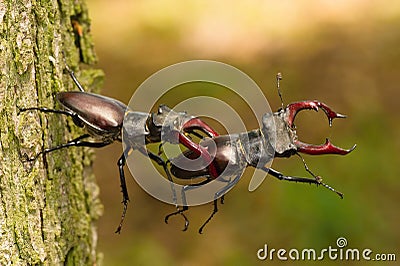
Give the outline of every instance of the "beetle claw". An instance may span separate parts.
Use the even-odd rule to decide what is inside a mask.
[[[315,100],[316,101],[307,101],[297,102],[289,104],[286,108],[288,111],[288,117],[287,121],[290,127],[294,127],[294,120],[298,112],[305,109],[318,111],[320,107],[323,111],[324,111],[328,119],[329,124],[331,127],[333,119],[338,118],[346,118],[347,116],[336,112],[331,109],[330,107],[323,103]]]
[[[325,143],[321,145],[315,145],[302,142],[298,140],[295,140],[295,144],[298,149],[298,151],[307,154],[311,155],[332,154],[346,155],[352,151],[356,148],[356,145],[349,149],[344,149],[336,146],[332,144],[328,138],[327,138]]]
[[[327,115],[330,128],[332,125],[332,123],[333,119],[338,118],[346,118],[347,116],[336,112],[331,109],[330,107],[323,103],[316,101],[314,101],[325,113]]]
[[[196,117],[194,117],[192,118],[183,124],[182,129],[184,131],[192,131],[195,129],[200,129],[210,137],[215,137],[219,135],[216,131],[207,124],[200,119]]]
[[[290,127],[294,129],[294,120],[298,112],[305,109],[318,111],[320,107],[324,112],[328,118],[329,126],[332,126],[333,119],[338,118],[346,118],[347,116],[334,111],[328,106],[324,103],[314,100],[316,101],[305,101],[293,103],[289,104],[286,108],[287,112],[287,122]],[[328,154],[337,154],[344,155],[349,153],[355,149],[356,145],[349,149],[344,149],[336,146],[331,143],[327,138],[325,143],[321,145],[315,145],[302,142],[298,140],[295,140],[294,143],[300,152],[313,155]]]

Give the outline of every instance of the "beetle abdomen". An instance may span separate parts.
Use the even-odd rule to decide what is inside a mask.
[[[95,94],[83,92],[79,92],[62,92],[57,94],[57,100],[68,109],[77,114],[81,119],[85,121],[87,125],[95,129],[105,131],[113,131],[121,128],[124,118],[124,114],[127,106],[121,102],[111,98]]]

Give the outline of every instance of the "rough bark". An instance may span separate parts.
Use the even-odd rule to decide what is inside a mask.
[[[65,142],[82,134],[69,119],[57,114],[44,114],[36,111],[18,113],[17,107],[31,107],[38,106],[54,108],[61,108],[55,100],[56,93],[60,91],[77,90],[65,70],[64,55],[69,66],[77,72],[85,85],[99,84],[103,73],[94,70],[78,71],[78,63],[93,64],[96,60],[89,31],[90,23],[84,0],[32,1],[34,0],[0,0],[0,173],[0,265],[61,265],[98,265],[98,255],[96,251],[96,240],[97,236],[95,222],[101,214],[102,208],[98,198],[98,190],[91,168],[93,154],[89,149],[75,148],[60,150],[38,158],[35,162],[26,162],[26,157],[33,157],[44,148],[51,147]]]

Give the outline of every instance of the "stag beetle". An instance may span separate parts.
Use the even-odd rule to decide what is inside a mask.
[[[106,146],[116,141],[122,141],[122,133],[124,138],[129,140],[129,145],[122,154],[117,163],[119,171],[120,182],[123,198],[123,210],[120,222],[115,233],[120,233],[127,209],[129,199],[123,167],[126,163],[126,156],[134,150],[137,150],[163,167],[170,182],[173,178],[171,177],[166,164],[158,155],[146,150],[145,145],[149,143],[156,143],[161,141],[161,132],[163,126],[168,126],[171,136],[166,139],[182,144],[199,156],[204,156],[205,161],[210,161],[209,153],[202,147],[192,141],[185,133],[199,134],[194,130],[198,130],[210,137],[215,137],[219,135],[208,125],[199,118],[189,115],[185,112],[176,112],[164,105],[160,105],[157,113],[151,113],[135,112],[131,110],[123,103],[115,99],[92,93],[85,92],[82,86],[71,69],[66,65],[66,69],[80,91],[61,92],[56,95],[56,98],[64,108],[64,110],[57,110],[41,107],[19,108],[19,112],[31,111],[35,110],[40,112],[61,114],[71,117],[75,125],[86,128],[88,133],[85,134],[58,146],[44,149],[32,158],[28,158],[27,161],[34,161],[41,155],[45,155],[54,151],[73,146],[98,148]],[[217,174],[216,170],[211,168],[210,171],[215,175]],[[126,121],[123,128],[124,116]],[[187,218],[183,216],[188,224]]]
[[[221,203],[223,203],[223,195],[238,182],[245,168],[251,166],[260,169],[273,176],[281,180],[321,185],[336,193],[343,199],[343,194],[326,184],[322,182],[322,178],[313,174],[307,166],[304,160],[299,153],[303,153],[312,155],[331,154],[346,155],[356,148],[356,144],[350,149],[344,149],[334,146],[327,138],[325,144],[319,145],[315,145],[302,142],[297,138],[294,122],[295,118],[299,111],[306,109],[319,110],[319,108],[323,110],[328,118],[330,127],[334,118],[345,118],[346,116],[333,111],[330,107],[323,103],[318,101],[302,101],[289,104],[284,108],[280,108],[277,112],[264,114],[262,121],[262,128],[253,130],[243,133],[227,135],[223,135],[211,138],[205,138],[200,143],[201,146],[207,149],[210,154],[215,154],[213,161],[209,164],[205,161],[203,165],[194,165],[191,167],[183,169],[176,165],[181,165],[181,161],[189,159],[194,159],[199,156],[189,149],[171,160],[170,172],[178,179],[200,179],[199,183],[185,186],[182,191],[182,203],[186,202],[185,195],[185,191],[196,188],[196,186],[205,184],[217,178],[221,178],[228,184],[214,194],[214,208],[212,213],[199,229],[201,234],[205,226],[215,214],[218,210],[217,203],[217,199],[221,197]],[[306,169],[314,178],[287,176],[271,168],[265,167],[266,164],[275,157],[289,157],[293,155],[299,155],[303,162]],[[188,205],[183,205],[182,209],[170,214],[165,217],[165,223],[173,215],[180,214],[188,209]],[[214,175],[210,170],[210,166],[217,170],[217,175]],[[228,176],[234,177],[227,180],[223,178]],[[187,169],[201,169],[195,171],[187,170]],[[280,96],[279,87],[279,79],[278,82],[278,91]],[[194,163],[199,164],[197,159]]]

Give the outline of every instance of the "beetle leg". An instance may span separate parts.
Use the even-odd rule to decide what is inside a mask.
[[[218,211],[218,199],[215,199],[213,202],[213,204],[214,208],[212,213],[199,229],[198,231],[200,233],[198,234],[202,234],[204,228],[213,217]]]
[[[171,190],[173,194],[173,201],[177,206],[177,200],[175,188],[173,180],[171,175],[168,169],[167,164],[161,157],[149,151],[146,152],[142,147],[139,151],[148,156],[151,160],[155,161],[158,165],[162,166],[166,174],[171,186]]]
[[[25,108],[21,108],[17,107],[18,109],[18,116],[21,112],[32,111],[38,111],[46,113],[52,113],[65,115],[70,116],[73,120],[74,124],[78,126],[79,127],[84,127],[84,123],[79,117],[77,114],[67,110],[63,110],[51,109],[44,107],[37,107]]]
[[[322,182],[322,178],[318,176],[315,176],[315,178],[295,177],[291,176],[287,176],[271,168],[263,167],[262,170],[275,177],[279,179],[279,180],[283,180],[293,182],[307,183],[312,184],[321,185],[337,194],[342,198],[343,198],[343,194],[330,186]]]
[[[289,104],[286,108],[287,112],[287,116],[286,121],[290,128],[294,129],[294,120],[298,112],[305,109],[311,109],[317,111],[321,108],[325,113],[328,119],[329,126],[332,126],[333,119],[338,118],[346,118],[346,116],[336,112],[331,109],[330,107],[323,103],[318,101],[303,101]],[[330,154],[337,154],[344,155],[349,153],[355,149],[356,145],[349,149],[340,148],[334,145],[327,138],[325,144],[319,145],[315,145],[302,142],[299,140],[295,140],[294,143],[300,152],[313,155]]]
[[[54,113],[66,115],[71,117],[75,117],[77,115],[69,111],[63,110],[50,109],[45,107],[37,107],[23,108],[17,107],[18,109],[18,116],[21,112],[32,111],[38,111],[46,113]]]
[[[188,209],[188,205],[186,199],[186,191],[189,190],[194,189],[199,186],[204,185],[208,183],[213,180],[208,178],[208,179],[205,180],[197,184],[191,185],[185,185],[182,189],[181,191],[182,203],[183,206],[182,209],[177,208],[177,211],[174,212],[167,215],[164,220],[167,225],[170,217],[175,215],[180,214],[184,217],[185,221],[185,225],[183,230],[181,231],[186,231],[189,225],[189,222],[187,218],[184,214],[183,212],[187,211]]]
[[[321,177],[316,175],[310,170],[303,157],[298,153],[296,154],[299,156],[303,163],[306,171],[312,175],[315,179],[316,180],[323,186],[328,189],[337,194],[343,199],[343,193],[340,192],[336,190],[332,187],[322,182],[322,178]]]
[[[143,148],[139,148],[141,149],[138,149],[142,154],[147,155],[150,159],[154,161],[158,164],[163,167],[164,170],[171,185],[171,189],[173,194],[173,201],[175,204],[177,206],[177,201],[176,192],[173,180],[171,175],[168,169],[167,164],[162,158],[155,154],[149,151],[147,151]],[[183,212],[187,210],[188,208],[185,203],[186,201],[183,193],[184,205],[182,209],[180,209],[177,207],[177,211],[166,216],[165,219],[165,223],[169,223],[168,222],[169,217],[174,215],[179,214],[184,218],[185,222],[184,228],[183,231],[186,231],[188,227],[189,223],[188,219],[187,218]],[[162,144],[160,144],[159,149],[161,149],[162,148]]]
[[[134,150],[130,147],[127,147],[124,152],[121,156],[117,163],[119,171],[120,179],[121,193],[122,191],[123,198],[122,202],[124,207],[122,213],[120,222],[115,232],[116,233],[120,233],[126,215],[128,203],[130,201],[126,183],[124,171],[123,167],[125,166],[126,162],[126,157]],[[146,155],[155,162],[163,167],[172,186],[173,196],[174,202],[176,202],[176,195],[174,187],[173,188],[172,178],[168,170],[165,162],[158,156],[150,152],[147,152],[145,149],[141,148],[137,150],[143,154]]]
[[[174,212],[167,215],[166,215],[164,220],[167,225],[170,217],[178,214],[182,215],[184,217],[185,221],[184,229],[181,231],[186,231],[189,225],[189,221],[183,212],[187,211],[189,209],[187,204],[185,191],[189,189],[191,189],[195,187],[195,185],[193,186],[187,185],[183,187],[181,191],[182,203],[182,209],[179,209],[179,207],[177,207],[177,211]],[[199,185],[210,182],[208,181],[210,180],[206,180],[202,182]]]
[[[202,234],[204,228],[213,217],[218,211],[218,199],[220,196],[221,200],[221,204],[225,203],[224,202],[224,197],[225,193],[235,185],[237,184],[241,177],[241,173],[237,175],[236,175],[234,179],[230,181],[228,181],[228,184],[215,193],[213,205],[214,207],[213,211],[209,217],[203,224],[199,229],[199,234]]]
[[[78,137],[65,143],[55,147],[45,149],[38,153],[35,157],[27,159],[28,162],[35,161],[40,155],[44,155],[51,152],[65,148],[72,147],[87,147],[98,148],[106,146],[110,144],[110,142],[93,142],[83,141],[81,140],[90,137],[90,135],[89,134],[85,134],[83,135]]]
[[[119,170],[120,182],[121,190],[123,197],[122,204],[123,202],[123,211],[122,213],[120,222],[115,232],[119,234],[122,228],[123,222],[126,215],[128,203],[129,201],[129,197],[127,189],[125,177],[123,167],[124,167],[126,163],[126,159],[125,154],[127,154],[131,151],[131,147],[127,147],[119,159],[117,163],[118,168]]]
[[[175,215],[180,214],[183,218],[184,216],[185,222],[184,229],[182,229],[182,231],[186,231],[187,230],[189,225],[189,221],[183,212],[187,211],[189,206],[185,205],[181,208],[183,209],[179,209],[179,207],[177,207],[177,211],[169,214],[166,216],[164,220],[167,225],[170,217]]]

